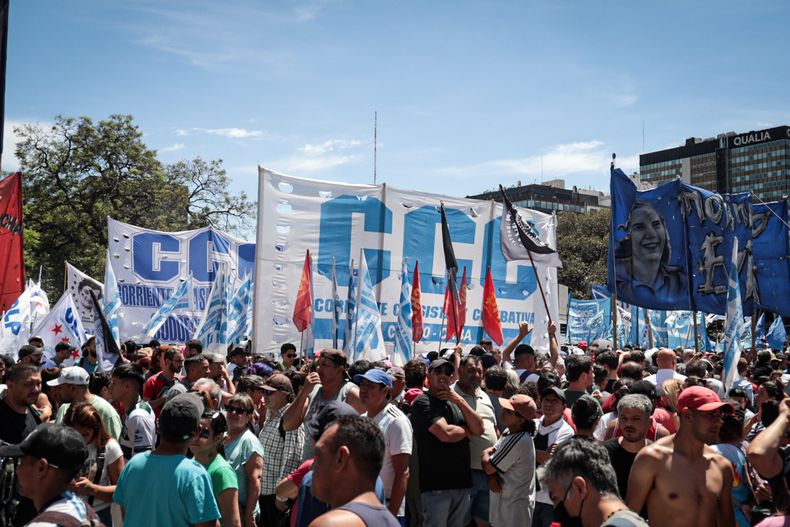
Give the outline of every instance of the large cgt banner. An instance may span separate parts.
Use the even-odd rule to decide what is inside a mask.
[[[401,261],[406,257],[410,277],[416,261],[420,264],[423,312],[425,325],[423,339],[416,347],[417,352],[435,349],[443,336],[442,303],[445,287],[445,266],[441,237],[440,200],[445,205],[460,275],[466,266],[468,291],[466,322],[462,344],[475,344],[483,337],[481,314],[486,268],[491,267],[506,342],[515,336],[522,320],[539,327],[524,340],[541,349],[548,349],[547,318],[530,262],[506,261],[500,249],[500,227],[501,207],[500,203],[457,198],[397,189],[386,185],[354,185],[296,178],[259,168],[259,184],[254,329],[256,345],[260,351],[279,351],[280,344],[287,341],[300,345],[300,336],[291,320],[306,250],[310,250],[314,263],[314,335],[316,349],[331,346],[333,305],[331,280],[333,260],[336,264],[341,316],[344,320],[350,260],[358,263],[360,248],[364,251],[379,304],[387,350],[392,353],[401,283]],[[519,209],[520,213],[550,246],[555,247],[555,230],[552,216],[532,210]],[[558,319],[556,269],[537,263],[554,321]]]
[[[162,304],[175,292],[183,281],[192,278],[189,309],[177,312],[168,318],[154,337],[160,341],[182,343],[191,338],[203,312],[219,264],[226,264],[231,275],[232,293],[239,288],[244,278],[254,272],[255,245],[212,228],[175,232],[164,232],[145,229],[108,218],[109,250],[122,304],[119,314],[119,328],[122,341],[129,338],[146,340],[142,335],[143,329]]]

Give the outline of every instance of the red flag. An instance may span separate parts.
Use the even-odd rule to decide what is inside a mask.
[[[313,301],[312,278],[311,261],[309,249],[306,254],[302,273],[293,314],[293,322],[297,329],[302,332],[313,323]]]
[[[460,341],[465,323],[466,307],[467,292],[466,267],[464,267],[461,281],[459,287],[459,298],[458,313],[457,336]]]
[[[495,289],[490,269],[488,267],[483,294],[482,324],[485,331],[497,345],[502,345],[504,339],[499,311],[498,308]]]
[[[446,332],[445,341],[448,342],[455,336],[460,341],[460,331],[458,331],[459,314],[459,302],[458,291],[456,287],[454,272],[451,270],[448,276],[445,293],[444,304],[444,312],[446,316]]]
[[[13,303],[24,290],[25,282],[24,254],[23,247],[22,174],[17,172],[0,181],[0,312],[8,310]]]
[[[419,265],[416,261],[413,275],[411,296],[412,320],[412,338],[415,343],[420,341],[423,335],[424,326],[422,313],[420,284]]]

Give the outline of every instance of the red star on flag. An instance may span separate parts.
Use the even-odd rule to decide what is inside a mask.
[[[53,333],[58,334],[62,332],[62,325],[58,324],[56,324],[52,329]]]
[[[71,355],[73,359],[77,359],[79,357],[80,353],[78,349],[76,349],[72,351]]]

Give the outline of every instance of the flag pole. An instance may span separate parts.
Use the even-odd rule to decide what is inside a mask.
[[[444,328],[446,315],[443,310],[442,316],[441,327],[440,325],[439,342],[438,351],[440,352],[441,351],[442,343],[442,332]]]
[[[529,249],[525,247],[529,256],[530,262],[532,266],[544,306],[547,314],[549,326],[552,322],[551,315],[548,304],[546,299],[538,272],[533,259],[532,253]]]
[[[647,327],[648,343],[650,348],[654,348],[654,340],[653,336],[651,323],[648,309],[644,307],[645,315],[645,320]]]
[[[699,338],[700,340],[699,334],[697,316],[698,311],[693,311],[693,323],[694,337],[694,341],[695,353],[699,353]]]

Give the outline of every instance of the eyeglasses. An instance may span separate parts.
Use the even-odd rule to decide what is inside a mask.
[[[294,354],[286,354],[285,357],[290,358],[294,358],[297,356]]]
[[[252,413],[252,410],[249,410],[245,408],[234,406],[227,406],[226,408],[229,413],[233,413],[241,415],[248,415]]]
[[[199,435],[200,438],[204,438],[204,439],[209,437],[211,433],[211,430],[206,426],[202,427],[201,427]]]

